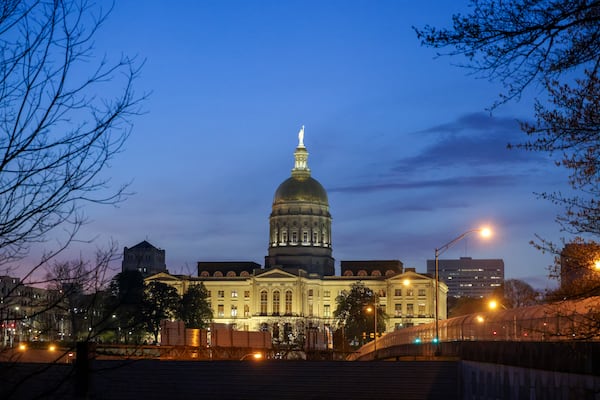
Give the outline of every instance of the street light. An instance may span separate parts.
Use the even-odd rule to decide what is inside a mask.
[[[439,298],[439,256],[442,254],[455,244],[471,233],[479,232],[481,236],[485,238],[490,237],[492,233],[490,229],[486,227],[482,228],[474,229],[465,232],[444,245],[435,249],[435,336],[434,341],[436,344],[435,356],[441,355],[439,341]]]
[[[366,310],[368,313],[373,312],[374,316],[374,359],[376,359],[377,351],[377,305],[375,304],[372,306],[368,306]]]

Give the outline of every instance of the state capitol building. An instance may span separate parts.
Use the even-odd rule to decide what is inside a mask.
[[[298,331],[311,327],[328,331],[335,323],[333,313],[337,306],[336,297],[357,282],[361,282],[379,295],[379,307],[388,315],[386,331],[421,324],[433,322],[435,314],[435,281],[431,276],[415,272],[415,268],[404,268],[400,260],[340,261],[341,276],[335,275],[331,225],[332,219],[326,190],[312,175],[308,163],[308,151],[304,144],[304,126],[299,134],[299,141],[294,153],[294,166],[289,177],[275,190],[269,222],[268,253],[265,257],[264,267],[254,262],[198,262],[197,276],[169,274],[164,263],[164,250],[160,250],[145,241],[129,249],[125,248],[123,259],[123,270],[138,269],[144,274],[146,282],[159,281],[175,287],[181,296],[192,285],[203,283],[209,293],[209,301],[214,314],[213,322],[228,325],[237,330],[272,330],[275,325]],[[447,285],[439,283],[439,318],[446,319]]]

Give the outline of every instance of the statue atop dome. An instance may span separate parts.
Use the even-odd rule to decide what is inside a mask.
[[[298,134],[299,142],[298,148],[299,147],[304,147],[304,142],[303,144],[304,136],[304,126],[303,124]]]

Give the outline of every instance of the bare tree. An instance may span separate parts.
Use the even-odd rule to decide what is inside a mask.
[[[503,293],[504,293],[503,304],[509,308],[516,308],[537,305],[539,302],[540,293],[528,284],[526,282],[516,279],[509,279],[504,282]]]
[[[480,77],[502,82],[506,91],[494,105],[520,97],[527,87],[543,88],[534,105],[535,122],[522,123],[522,129],[528,136],[526,141],[508,146],[547,154],[554,158],[556,165],[566,168],[570,172],[569,183],[576,195],[558,192],[538,194],[542,198],[563,206],[565,211],[556,218],[563,232],[588,238],[600,235],[600,161],[600,83],[599,79],[600,57],[600,0],[549,0],[529,1],[471,0],[471,9],[467,15],[453,15],[451,29],[440,29],[429,26],[415,29],[423,45],[448,50],[445,55],[464,57],[464,65]],[[532,243],[539,249],[559,254],[562,247],[538,237]]]
[[[120,151],[131,130],[130,117],[140,112],[140,102],[144,96],[136,96],[132,85],[139,71],[136,61],[123,56],[112,65],[105,57],[89,70],[90,61],[94,61],[93,36],[108,14],[85,0],[9,0],[0,4],[0,265],[17,260],[27,254],[32,244],[46,241],[48,233],[59,226],[65,230],[66,237],[54,252],[47,254],[41,265],[70,243],[85,220],[80,207],[87,202],[113,204],[124,199],[126,185],[107,191],[109,180],[100,175],[114,155]],[[121,87],[114,98],[104,98],[99,95]]]

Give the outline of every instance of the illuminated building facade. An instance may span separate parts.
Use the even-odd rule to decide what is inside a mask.
[[[491,295],[494,291],[502,288],[504,283],[504,261],[501,259],[473,259],[469,257],[462,257],[459,259],[439,259],[438,264],[440,281],[443,281],[448,286],[448,295],[455,297],[462,297],[483,298]],[[427,272],[435,277],[435,260],[427,260]]]
[[[357,282],[362,282],[379,295],[379,306],[388,316],[386,332],[403,327],[433,322],[435,314],[435,280],[430,276],[420,274],[411,268],[404,268],[399,260],[341,261],[341,275],[335,275],[332,251],[331,218],[326,190],[311,176],[307,161],[309,153],[303,143],[304,131],[300,130],[299,143],[294,152],[295,162],[291,176],[278,187],[274,196],[270,218],[269,246],[264,268],[254,262],[198,262],[198,276],[172,275],[164,272],[148,277],[146,281],[159,281],[175,287],[181,295],[192,285],[203,283],[207,289],[215,323],[227,324],[241,330],[270,330],[276,340],[290,332],[302,332],[310,328],[329,330],[333,325],[337,296]],[[440,318],[446,318],[446,299],[447,287],[442,282],[439,286]]]

